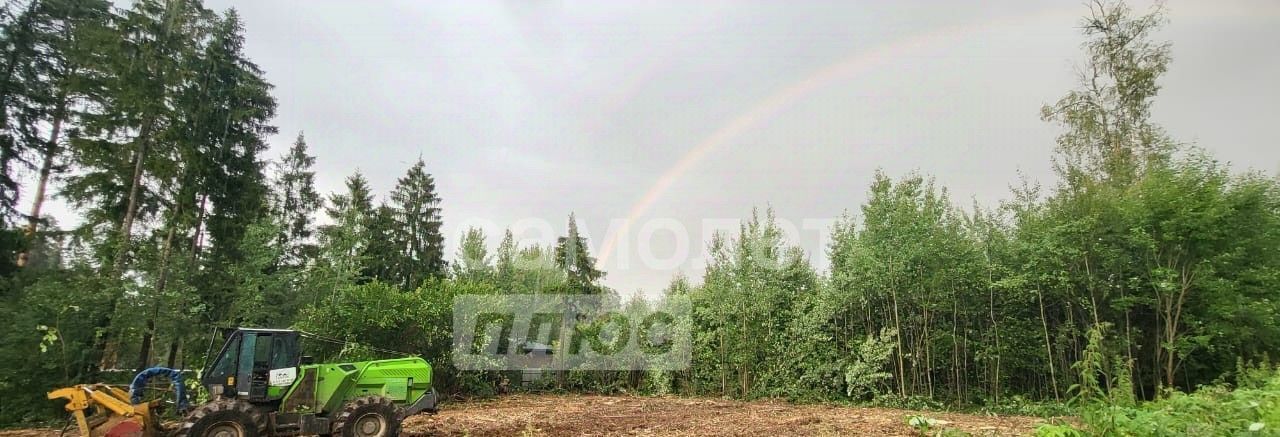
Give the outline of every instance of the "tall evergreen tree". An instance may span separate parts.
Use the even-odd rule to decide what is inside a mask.
[[[278,132],[271,123],[277,104],[270,92],[272,85],[266,81],[260,68],[243,54],[243,26],[236,11],[230,8],[221,20],[216,21],[208,44],[195,70],[203,73],[194,80],[200,85],[190,90],[196,98],[204,100],[205,104],[198,113],[201,117],[193,123],[200,128],[193,137],[209,146],[206,156],[212,157],[215,164],[208,167],[201,196],[211,204],[206,225],[211,247],[210,256],[213,262],[233,263],[240,260],[240,242],[247,228],[267,211],[267,186],[264,172],[265,162],[258,156],[268,148],[265,138]]]
[[[26,265],[31,254],[28,248],[47,247],[47,242],[39,241],[44,202],[51,179],[61,171],[66,131],[73,114],[72,104],[77,95],[75,86],[85,54],[101,41],[109,15],[109,3],[101,0],[75,0],[53,1],[42,0],[23,3],[8,2],[0,7],[0,233],[0,252],[9,257],[2,262],[17,267]],[[17,210],[19,187],[17,173],[29,169],[36,170],[36,183],[31,192],[31,208],[27,214],[23,240],[17,240],[14,219],[23,216]]]
[[[390,284],[400,284],[406,290],[411,287],[401,283],[400,274],[403,270],[406,259],[402,250],[403,246],[400,239],[398,224],[396,220],[397,211],[384,203],[375,209],[365,230],[367,237],[368,244],[362,251],[362,257],[365,261],[363,273],[364,277]]]
[[[39,148],[39,138],[36,132],[37,116],[33,116],[33,107],[38,106],[38,97],[33,99],[30,90],[39,88],[36,74],[31,67],[37,63],[40,56],[39,35],[43,23],[48,17],[42,13],[41,2],[31,2],[22,9],[11,3],[4,4],[0,33],[0,225],[6,225],[18,215],[17,210],[19,183],[17,173],[20,167],[27,166],[29,155]]]
[[[14,162],[38,168],[38,179],[28,221],[29,232],[35,231],[51,174],[60,168],[54,162],[63,155],[66,128],[73,114],[73,102],[83,90],[76,87],[81,75],[80,66],[87,60],[87,56],[106,36],[110,4],[102,0],[29,1],[22,9],[10,10],[15,4],[5,4],[5,16],[0,24],[0,170],[0,186],[7,188],[0,196],[0,207],[7,215],[11,215],[17,184],[11,173]]]
[[[173,181],[184,166],[179,142],[171,139],[185,122],[178,99],[190,78],[214,14],[196,2],[177,0],[140,0],[113,21],[117,36],[113,42],[99,46],[84,64],[87,110],[80,114],[82,134],[72,140],[77,173],[69,179],[63,194],[80,208],[92,208],[81,226],[85,234],[110,235],[108,239],[98,241],[99,255],[109,276],[118,277],[124,274],[133,244],[135,224],[151,218],[159,209],[163,195],[148,188],[155,181]]]
[[[358,170],[346,179],[346,192],[341,194],[335,193],[330,195],[329,206],[325,209],[331,223],[320,227],[321,251],[319,260],[323,270],[334,285],[352,282],[362,275],[366,265],[365,252],[369,246],[370,224],[374,219],[373,198],[366,179]]]
[[[275,210],[284,226],[280,239],[280,245],[285,249],[285,262],[295,266],[302,266],[315,256],[316,246],[311,240],[313,233],[313,215],[323,204],[321,197],[315,190],[315,172],[311,169],[315,162],[315,157],[308,154],[306,140],[300,131],[295,141],[279,163],[274,185],[276,200]]]
[[[425,171],[425,164],[420,158],[397,183],[390,195],[390,205],[394,210],[396,223],[397,241],[400,246],[401,260],[398,266],[397,284],[403,288],[416,288],[427,278],[440,278],[444,276],[447,265],[444,259],[444,239],[441,233],[442,221],[440,204],[441,200],[437,194],[433,177]]]
[[[66,181],[62,194],[74,205],[87,212],[77,233],[91,244],[98,269],[108,281],[109,309],[98,325],[107,328],[93,348],[102,355],[102,366],[114,366],[128,321],[114,316],[127,310],[138,294],[125,291],[134,284],[122,280],[130,270],[130,257],[151,256],[148,251],[159,250],[166,260],[172,253],[172,242],[179,233],[175,223],[187,210],[168,200],[188,177],[190,149],[182,139],[188,113],[180,98],[193,76],[192,64],[197,63],[214,14],[201,6],[199,2],[140,0],[111,19],[112,34],[87,52],[84,61],[78,66],[82,73],[74,83],[85,101],[84,110],[77,112],[77,133],[71,137],[70,150],[75,171]],[[164,215],[167,229],[159,240],[162,250],[138,245],[150,237],[134,231],[141,225],[148,225],[157,215]],[[164,279],[156,279],[157,293],[163,288]],[[146,312],[154,315],[159,311],[149,307]],[[145,318],[149,327],[155,317]],[[162,261],[161,274],[167,269]]]
[[[595,265],[596,259],[589,254],[586,238],[580,235],[574,214],[570,213],[566,235],[558,238],[555,250],[555,259],[558,266],[565,271],[568,280],[566,285],[570,288],[571,292],[583,294],[596,294],[604,290],[596,283],[604,277],[604,272],[597,269]]]
[[[276,102],[262,71],[243,54],[244,30],[236,10],[230,9],[222,17],[212,16],[206,24],[208,34],[198,55],[191,59],[187,68],[189,76],[177,98],[180,123],[170,127],[170,137],[182,159],[178,179],[182,185],[176,192],[173,216],[181,218],[174,225],[192,242],[186,249],[193,266],[203,267],[186,273],[196,278],[195,288],[207,310],[203,316],[216,323],[234,323],[234,308],[242,293],[233,272],[273,274],[279,266],[273,264],[264,270],[259,266],[265,258],[277,262],[279,258],[261,257],[262,248],[246,245],[244,239],[252,226],[261,225],[255,238],[260,239],[261,229],[276,229],[265,215],[268,210],[265,162],[260,156],[267,148],[266,137],[277,132],[271,121],[275,114]],[[245,248],[253,249],[252,259],[246,257]],[[168,241],[161,253],[171,253]],[[167,266],[172,262],[163,258],[160,265]],[[156,283],[157,291],[163,291],[163,283]]]

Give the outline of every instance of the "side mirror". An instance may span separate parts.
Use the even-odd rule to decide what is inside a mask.
[[[300,365],[309,365],[314,364],[314,357],[305,355],[301,357],[300,361]]]

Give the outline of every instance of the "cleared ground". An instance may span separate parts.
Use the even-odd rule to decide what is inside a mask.
[[[743,402],[717,399],[564,395],[513,395],[490,400],[445,403],[438,414],[411,417],[404,422],[402,436],[596,436],[619,435],[646,436],[763,436],[856,435],[901,436],[917,435],[906,423],[907,416],[919,415],[948,422],[944,427],[958,429],[974,435],[1029,435],[1043,418],[1008,416],[999,417],[946,413],[922,413],[896,409],[843,407],[824,405],[796,405],[774,401]],[[59,431],[48,429],[0,429],[0,437],[56,437]]]
[[[1043,419],[1031,417],[988,416],[942,413],[921,413],[903,410],[791,404],[773,401],[743,402],[715,399],[562,395],[516,395],[491,400],[446,404],[435,416],[423,415],[406,419],[403,435],[413,436],[457,435],[484,436],[528,435],[547,436],[573,435],[586,436],[622,435],[667,436],[719,435],[724,436],[876,435],[883,436],[916,435],[906,423],[906,417],[917,414],[948,422],[945,426],[977,435],[1029,435]]]

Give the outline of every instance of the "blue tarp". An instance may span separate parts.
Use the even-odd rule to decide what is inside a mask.
[[[149,379],[155,376],[163,376],[168,378],[173,384],[175,391],[175,399],[179,412],[183,412],[187,410],[187,402],[183,377],[180,371],[163,367],[152,367],[137,374],[129,386],[130,390],[131,403],[137,404],[142,402],[143,391],[146,383]]]

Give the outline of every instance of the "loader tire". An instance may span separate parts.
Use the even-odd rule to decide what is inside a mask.
[[[333,427],[333,437],[394,437],[398,436],[403,418],[402,410],[386,397],[373,395],[360,397],[347,402],[340,413],[336,417]]]
[[[199,406],[186,416],[173,437],[264,437],[268,435],[267,428],[267,422],[263,414],[247,402],[225,399],[221,399]]]

